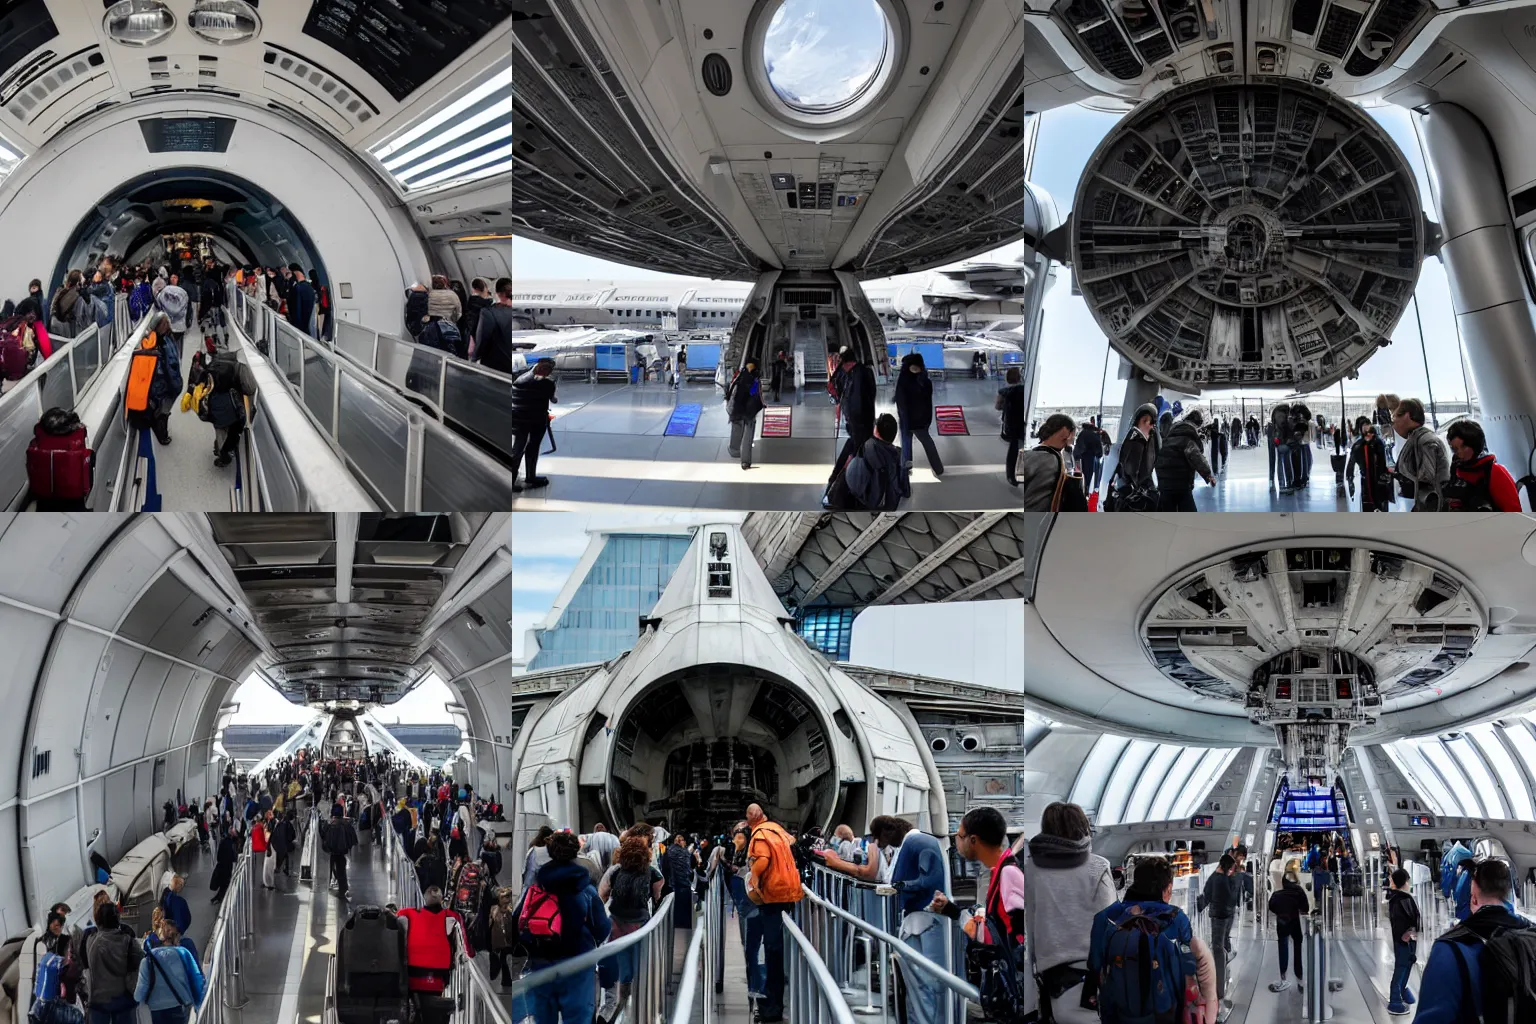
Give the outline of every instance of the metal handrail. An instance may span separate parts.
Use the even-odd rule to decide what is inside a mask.
[[[889,951],[935,978],[939,983],[964,1000],[980,1003],[980,993],[976,987],[910,947],[898,937],[887,932],[828,902],[806,886],[802,886],[803,898],[797,906],[797,915],[808,905],[820,908],[888,947]]]
[[[706,994],[702,1006],[702,1024],[711,1024],[718,1012],[724,977],[724,952],[728,867],[718,863],[710,872],[704,904],[695,919],[694,931],[687,953],[671,1019],[672,1024],[690,1024],[693,1016],[693,1006],[701,983]]]
[[[386,827],[386,858],[388,869],[390,901],[397,906],[421,906],[422,895],[415,867],[399,836],[395,831],[391,820],[385,819],[375,827]]]
[[[663,1015],[672,974],[673,942],[672,906],[677,893],[669,893],[660,902],[649,921],[638,929],[618,939],[607,942],[590,951],[533,972],[513,982],[510,996],[514,1005],[534,989],[561,979],[593,970],[601,962],[629,952],[638,964],[637,978],[633,981],[630,996],[635,1002],[633,1014],[626,1014],[626,1020],[653,1022]]]
[[[494,992],[484,971],[473,959],[465,955],[464,946],[461,942],[446,994],[453,1000],[456,1008],[454,1019],[461,1024],[513,1024],[510,1009],[501,996]]]
[[[784,934],[789,941],[784,945],[787,959],[788,1006],[789,1018],[799,1024],[808,1024],[828,1020],[841,1024],[853,1024],[852,1013],[815,946],[789,916],[783,919]]]
[[[209,945],[204,952],[205,994],[203,1001],[193,1012],[190,1024],[224,1024],[228,1010],[243,1007],[246,1003],[244,954],[254,950],[253,855],[247,850],[240,853],[221,904]]]
[[[316,877],[316,859],[318,855],[319,813],[318,807],[311,806],[301,857],[300,870],[301,883],[307,881],[314,885]]]

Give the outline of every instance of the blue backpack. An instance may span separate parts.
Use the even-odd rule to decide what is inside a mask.
[[[1099,1015],[1103,1024],[1174,1024],[1180,1017],[1184,992],[1180,951],[1171,929],[1181,911],[1166,904],[1159,910],[1146,914],[1140,904],[1128,904],[1117,916],[1110,919],[1111,928],[1100,956]]]

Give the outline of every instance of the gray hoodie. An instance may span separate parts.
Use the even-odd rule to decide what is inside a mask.
[[[1396,471],[1398,476],[1412,482],[1415,492],[1413,511],[1442,511],[1444,506],[1443,492],[1450,475],[1449,454],[1444,444],[1428,425],[1420,425],[1413,430],[1403,442],[1397,454]]]
[[[156,301],[158,307],[168,315],[171,332],[179,334],[187,330],[187,314],[189,303],[189,298],[185,290],[178,285],[168,285],[160,291]]]

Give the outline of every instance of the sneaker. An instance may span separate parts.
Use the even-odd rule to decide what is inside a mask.
[[[1283,978],[1278,981],[1270,983],[1268,987],[1271,992],[1279,992],[1287,990],[1290,986],[1290,982]]]
[[[1408,1006],[1401,1003],[1389,1003],[1387,1007],[1387,1012],[1391,1015],[1397,1016],[1406,1015],[1412,1012]]]
[[[1403,997],[1402,1001],[1406,1005],[1412,1006],[1416,1003],[1416,999],[1410,990],[1405,987],[1403,991]]]

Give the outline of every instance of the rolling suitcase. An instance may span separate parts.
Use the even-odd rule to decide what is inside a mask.
[[[343,928],[338,942],[335,971],[335,1006],[338,1024],[408,1024],[411,1017],[405,931],[394,914],[377,906],[361,906],[350,916]]]

